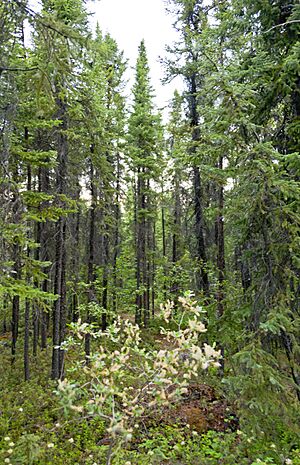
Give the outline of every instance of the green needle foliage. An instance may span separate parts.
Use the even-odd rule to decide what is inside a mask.
[[[179,39],[166,47],[164,83],[180,77],[185,88],[174,93],[164,125],[154,102],[146,45],[140,42],[132,92],[126,89],[126,58],[114,38],[91,26],[85,0],[42,0],[39,11],[26,0],[0,0],[0,402],[0,459],[9,464],[159,464],[299,464],[300,335],[300,185],[300,46],[299,42],[300,12],[297,0],[234,0],[230,1],[166,0]],[[205,350],[220,359],[203,374],[195,369]],[[205,329],[192,315],[199,312],[206,329],[201,338],[187,339],[193,328]],[[180,303],[186,302],[183,316]]]

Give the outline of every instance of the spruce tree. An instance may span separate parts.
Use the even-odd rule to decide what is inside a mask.
[[[155,114],[153,102],[153,92],[150,81],[148,61],[144,41],[139,45],[139,52],[136,67],[136,78],[133,90],[133,105],[129,120],[129,133],[128,137],[129,147],[129,158],[130,168],[134,173],[135,219],[136,276],[136,322],[147,326],[150,314],[150,280],[155,281],[150,277],[151,269],[152,253],[154,245],[150,238],[153,234],[154,194],[152,187],[153,180],[159,174],[160,135],[159,116]]]
[[[199,36],[204,33],[207,26],[207,12],[202,2],[185,0],[168,1],[169,8],[176,13],[176,28],[180,33],[180,40],[173,48],[169,47],[168,51],[171,56],[166,62],[168,68],[167,72],[170,80],[175,76],[182,76],[186,86],[185,96],[187,104],[189,122],[190,126],[190,144],[188,149],[187,160],[193,170],[194,208],[194,223],[196,244],[194,253],[197,260],[198,273],[197,274],[196,285],[198,292],[200,288],[207,297],[209,294],[209,282],[207,264],[208,260],[207,241],[205,237],[205,186],[203,182],[202,165],[204,161],[198,149],[199,143],[201,138],[200,119],[200,106],[199,93],[203,85],[203,73],[200,62],[202,49],[199,46]]]

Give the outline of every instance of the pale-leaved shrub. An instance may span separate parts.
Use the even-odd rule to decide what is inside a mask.
[[[96,352],[90,357],[89,364],[81,364],[80,369],[84,371],[86,380],[81,387],[66,379],[59,382],[58,389],[63,405],[86,416],[99,416],[107,422],[107,432],[110,437],[111,446],[107,463],[111,463],[111,457],[113,453],[113,446],[117,447],[125,441],[131,440],[135,429],[139,427],[139,422],[157,409],[165,408],[186,392],[190,381],[209,366],[219,366],[220,352],[208,344],[199,345],[201,334],[206,332],[205,325],[200,321],[201,311],[190,293],[179,299],[181,309],[174,310],[174,303],[169,301],[161,307],[162,315],[167,325],[172,324],[172,330],[167,327],[161,328],[162,345],[165,341],[167,347],[159,350],[146,350],[142,345],[140,328],[127,320],[123,321],[120,317],[105,331],[94,331],[85,324],[78,323],[72,325],[73,334],[81,339],[87,331],[99,342]]]

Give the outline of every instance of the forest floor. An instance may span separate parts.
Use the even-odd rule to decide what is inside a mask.
[[[217,375],[211,377],[206,375],[190,383],[187,392],[169,408],[157,409],[141,421],[130,442],[123,444],[112,459],[112,465],[144,465],[148,464],[181,465],[238,465],[287,464],[300,465],[300,451],[295,443],[291,444],[288,440],[276,443],[265,434],[258,435],[241,425],[234,404],[227,399]],[[17,358],[13,367],[10,360],[9,333],[0,338],[0,355],[2,362],[0,369],[0,463],[28,465],[106,465],[107,461],[107,452],[112,445],[103,418],[65,415],[56,395],[56,383],[49,378],[51,352],[50,347],[31,359],[31,380],[25,383],[22,379],[22,358]],[[154,331],[147,331],[147,344],[159,346],[166,344]],[[70,352],[65,363],[70,367],[77,354]]]

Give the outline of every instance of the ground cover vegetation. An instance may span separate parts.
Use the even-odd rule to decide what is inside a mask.
[[[137,465],[141,464],[216,465],[300,464],[300,282],[300,153],[300,6],[296,0],[239,0],[203,2],[199,0],[166,0],[165,5],[178,32],[178,41],[167,48],[163,61],[166,82],[181,75],[185,90],[175,92],[165,124],[155,104],[145,42],[140,42],[131,97],[126,98],[124,75],[127,63],[120,44],[97,28],[93,32],[84,0],[42,0],[39,13],[25,0],[0,0],[0,227],[1,231],[0,250],[0,461],[8,464]]]

